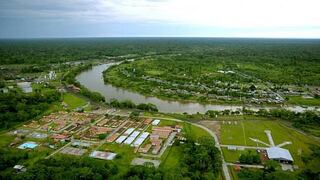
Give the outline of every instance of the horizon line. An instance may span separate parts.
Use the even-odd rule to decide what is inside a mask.
[[[320,37],[264,37],[256,36],[258,37],[234,36],[51,36],[45,36],[41,37],[0,37],[0,40],[18,40],[45,39],[80,39],[99,38],[205,38],[203,39],[208,38],[206,39],[213,38],[211,39],[215,38],[220,39],[218,38],[224,39],[222,38],[229,39],[295,39],[300,40],[298,39],[305,40],[320,40]]]

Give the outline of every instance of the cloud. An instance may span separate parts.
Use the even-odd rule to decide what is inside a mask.
[[[313,26],[320,26],[320,13],[317,12],[320,5],[320,1],[316,0],[240,0],[146,0],[65,0],[61,1],[53,0],[11,0],[1,2],[1,16],[22,17],[40,18],[77,19],[80,21],[95,21],[108,22],[112,21],[135,22],[145,22],[172,23],[196,25],[202,25],[216,27],[233,27],[237,28],[250,27],[282,27]]]
[[[121,23],[123,24],[155,26],[174,26],[204,28],[206,32],[217,29],[237,30],[239,33],[232,34],[258,34],[262,33],[271,34],[284,34],[287,32],[293,35],[302,33],[313,34],[318,32],[320,28],[320,13],[317,12],[320,5],[320,0],[219,0],[4,0],[0,2],[0,21],[16,20],[44,22],[58,22],[84,24],[105,24],[109,26]],[[274,32],[267,31],[270,29],[274,30]]]

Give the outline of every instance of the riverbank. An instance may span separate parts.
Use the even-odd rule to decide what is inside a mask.
[[[141,94],[126,90],[127,89],[117,88],[110,84],[105,84],[104,80],[101,73],[116,63],[108,63],[91,67],[92,69],[83,72],[76,76],[76,80],[82,85],[91,91],[100,93],[101,95],[105,97],[106,101],[110,101],[112,99],[116,99],[120,101],[130,100],[136,104],[145,103],[150,103],[156,105],[160,112],[169,113],[185,113],[192,114],[201,113],[205,113],[209,110],[223,111],[226,110],[235,111],[243,109],[243,107],[256,111],[260,109],[271,109],[279,107],[265,106],[258,106],[234,105],[216,105],[209,104],[205,105],[198,103],[185,103],[177,101],[169,101],[160,99],[156,97],[148,97]],[[316,110],[316,107],[306,107],[306,108],[299,106],[286,106],[281,108],[297,112],[302,112],[306,110]]]

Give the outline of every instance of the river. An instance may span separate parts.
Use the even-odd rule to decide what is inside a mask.
[[[83,72],[79,74],[75,79],[91,91],[97,92],[104,96],[108,102],[110,99],[125,100],[130,100],[136,104],[143,103],[151,103],[157,106],[160,112],[169,113],[182,113],[186,112],[190,114],[198,113],[204,113],[209,110],[223,111],[224,110],[233,110],[242,109],[244,106],[236,105],[213,105],[211,104],[205,105],[197,103],[185,103],[177,101],[172,101],[164,100],[154,97],[148,97],[135,92],[115,87],[109,84],[105,84],[103,78],[102,72],[115,63],[108,63],[95,66],[91,69]],[[283,108],[293,111],[297,112],[301,112],[305,110],[313,110],[317,108],[313,107],[308,107],[304,108],[300,106],[287,106]],[[266,109],[270,109],[275,107],[267,106],[246,106],[246,108],[253,110],[258,110],[262,108]]]

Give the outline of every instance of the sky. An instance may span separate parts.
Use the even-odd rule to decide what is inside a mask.
[[[244,37],[289,38],[320,38],[320,0],[0,0],[0,38],[23,38],[66,37]]]

